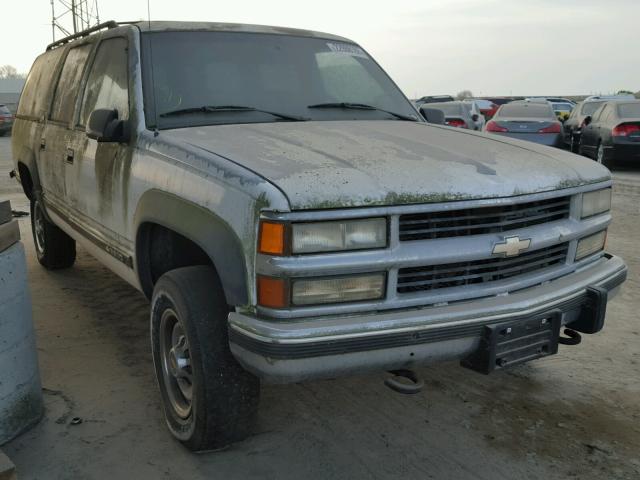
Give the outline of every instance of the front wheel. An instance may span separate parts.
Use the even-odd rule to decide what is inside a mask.
[[[228,343],[227,320],[229,311],[219,279],[213,267],[195,266],[176,269],[163,275],[154,287],[151,311],[151,336],[154,365],[164,407],[166,421],[171,433],[191,451],[217,450],[244,439],[251,433],[257,412],[260,386],[257,378],[243,369],[231,354]]]

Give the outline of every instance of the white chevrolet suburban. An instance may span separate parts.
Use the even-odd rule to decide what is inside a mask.
[[[191,450],[219,449],[250,434],[258,403],[260,382],[294,382],[372,370],[410,371],[413,367],[458,358],[465,367],[486,373],[557,352],[559,343],[578,343],[581,333],[595,333],[603,327],[607,300],[627,277],[624,261],[604,251],[611,204],[611,178],[607,168],[565,151],[428,123],[369,54],[350,40],[329,34],[282,28],[233,24],[160,22],[106,23],[49,45],[29,73],[13,127],[14,171],[31,203],[33,234],[39,261],[46,269],[71,268],[77,243],[150,299],[153,358],[170,431]]]

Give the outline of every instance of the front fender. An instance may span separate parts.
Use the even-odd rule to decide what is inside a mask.
[[[146,223],[154,223],[174,231],[194,242],[206,253],[214,264],[223,286],[228,305],[244,305],[248,303],[247,268],[241,241],[229,224],[209,210],[172,194],[158,190],[150,190],[143,195],[138,204],[134,218],[134,227],[136,234],[136,264],[142,257],[137,250],[142,247],[138,239],[142,225]],[[136,267],[140,276],[141,267],[138,263]]]

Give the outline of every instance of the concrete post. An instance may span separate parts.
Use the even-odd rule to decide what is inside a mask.
[[[43,413],[43,403],[32,317],[31,302],[28,285],[25,258],[23,245],[19,241],[19,231],[17,221],[11,219],[11,213],[9,202],[2,202],[0,206],[0,445],[4,444],[40,420]]]

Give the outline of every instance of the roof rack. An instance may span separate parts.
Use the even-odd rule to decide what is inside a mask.
[[[114,28],[119,26],[118,22],[112,21],[107,21],[90,28],[74,34],[63,38],[48,45],[46,49],[48,51],[52,49],[65,44],[73,40],[80,38],[85,37],[97,31],[104,29],[109,29]]]

